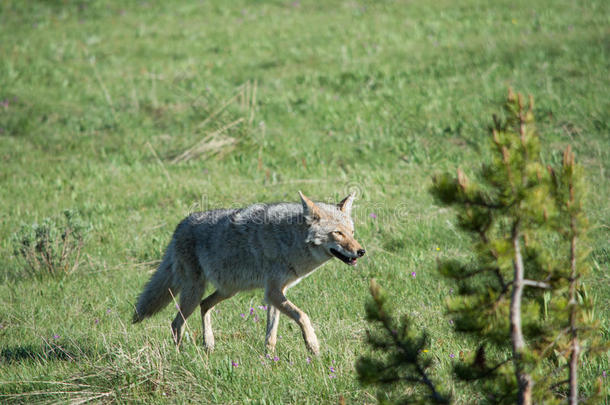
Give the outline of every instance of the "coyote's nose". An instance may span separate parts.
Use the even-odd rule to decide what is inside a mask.
[[[364,249],[359,249],[357,252],[358,257],[360,257],[364,256],[365,252],[366,253]]]

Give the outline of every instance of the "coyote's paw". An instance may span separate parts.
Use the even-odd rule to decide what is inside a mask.
[[[270,343],[266,344],[266,354],[273,354],[275,351],[275,344],[268,344]]]
[[[171,334],[172,332],[172,339],[177,349],[178,348],[179,349],[181,344],[182,338],[182,334],[181,336],[180,330],[176,329],[177,328],[172,327]]]
[[[208,334],[206,335],[208,336],[204,335],[203,344],[204,350],[209,353],[213,352],[215,346],[215,342],[214,338],[212,334]]]
[[[313,355],[318,356],[320,352],[320,349],[319,344],[317,340],[313,340],[313,341],[306,342],[307,349],[313,354]]]

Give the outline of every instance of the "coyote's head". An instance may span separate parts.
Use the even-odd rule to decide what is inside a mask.
[[[322,250],[326,255],[336,257],[345,263],[352,266],[356,265],[357,259],[364,255],[365,251],[358,241],[354,237],[354,226],[351,217],[351,210],[354,198],[354,193],[349,195],[336,205],[320,203],[315,203],[299,191],[302,202],[305,220],[309,226],[307,241]]]

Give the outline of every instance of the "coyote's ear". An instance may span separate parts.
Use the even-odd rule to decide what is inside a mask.
[[[321,215],[319,207],[312,201],[307,197],[299,190],[299,193],[303,207],[304,216],[313,219],[311,220],[316,220],[320,219]]]
[[[351,216],[352,205],[355,197],[355,192],[353,192],[350,194],[337,204],[338,208],[344,213],[349,216]]]

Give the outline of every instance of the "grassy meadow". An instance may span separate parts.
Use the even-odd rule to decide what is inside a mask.
[[[536,98],[536,117],[547,162],[560,163],[563,149],[571,144],[587,174],[592,274],[586,282],[595,298],[605,340],[610,338],[610,46],[610,3],[602,0],[398,1],[165,1],[0,1],[0,402],[189,402],[233,404],[252,403],[375,403],[377,389],[358,384],[353,363],[366,352],[364,310],[370,278],[375,278],[387,291],[398,313],[406,313],[432,336],[429,352],[435,359],[435,378],[453,393],[457,403],[469,404],[482,400],[473,389],[455,384],[451,377],[452,354],[476,350],[476,341],[453,333],[443,305],[453,286],[437,274],[438,257],[468,256],[469,240],[457,231],[452,211],[436,206],[428,192],[432,174],[461,167],[473,172],[485,158],[491,114],[499,110],[509,86]],[[157,264],[176,224],[191,211],[263,202],[298,201],[298,189],[317,200],[338,201],[351,191],[359,192],[354,209],[357,236],[369,253],[352,269],[335,259],[288,292],[288,297],[311,317],[322,347],[321,357],[310,360],[297,325],[282,316],[276,359],[264,357],[265,315],[262,291],[243,293],[218,305],[213,315],[217,349],[209,356],[202,350],[199,312],[188,319],[188,342],[177,352],[169,336],[173,307],[138,325],[130,325],[134,301]],[[14,253],[13,235],[21,226],[60,216],[64,209],[75,209],[90,226],[77,269],[65,277],[33,276]],[[582,381],[585,392],[610,366],[608,353],[598,361],[583,364]],[[603,379],[603,388],[609,393],[610,380]]]

